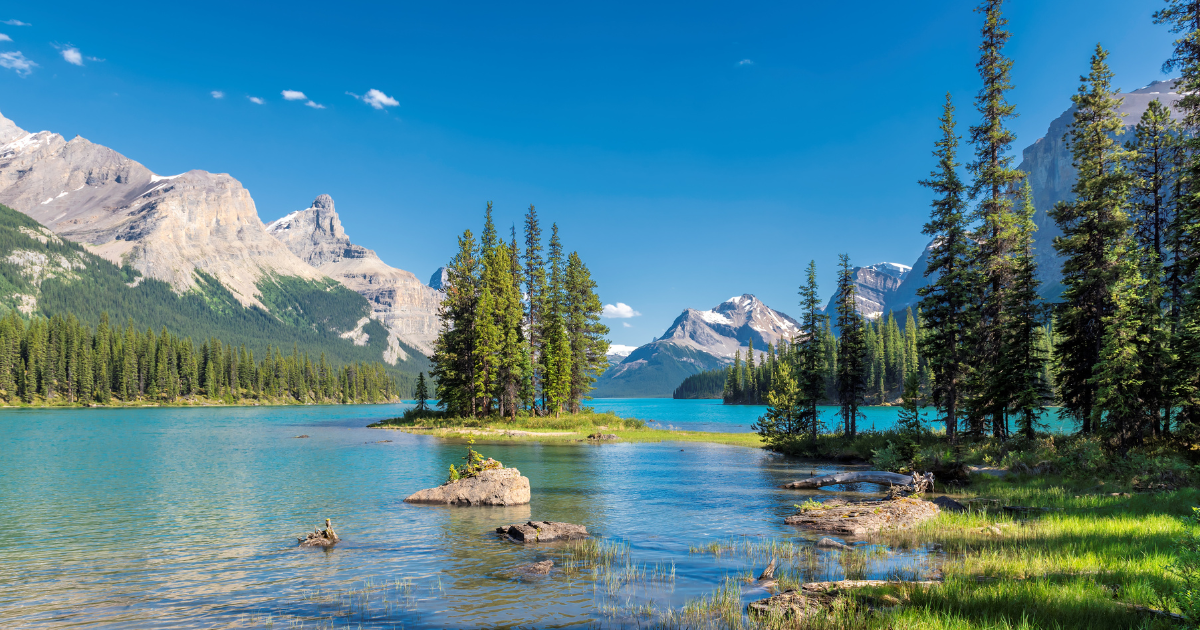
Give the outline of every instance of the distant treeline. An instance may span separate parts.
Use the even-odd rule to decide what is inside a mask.
[[[397,399],[400,394],[396,382],[380,363],[358,363],[335,368],[327,362],[323,352],[317,362],[294,346],[289,355],[274,347],[257,361],[252,351],[211,338],[198,346],[189,338],[179,338],[163,328],[157,335],[151,328],[143,332],[131,325],[111,326],[106,313],[94,329],[71,315],[31,319],[27,324],[12,310],[0,322],[0,398],[10,404],[165,403],[219,401],[230,403],[249,400],[280,404],[307,403],[371,403]]]

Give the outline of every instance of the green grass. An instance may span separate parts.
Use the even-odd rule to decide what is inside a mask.
[[[715,443],[748,447],[762,447],[762,442],[758,434],[684,431],[649,428],[643,420],[619,417],[611,413],[591,413],[563,414],[559,416],[475,419],[446,417],[437,412],[426,414],[407,413],[404,417],[385,420],[372,424],[372,428],[394,429],[419,434],[432,435],[446,439],[460,439],[473,438],[479,443],[522,441],[551,442],[578,442],[595,433],[611,434],[626,442],[656,442],[673,441]]]
[[[1187,526],[1181,518],[1200,502],[1200,490],[1192,488],[1154,494],[1111,495],[1129,490],[1127,486],[1014,475],[1004,480],[981,479],[956,498],[997,498],[1002,505],[1054,508],[1023,519],[998,510],[954,514],[946,512],[909,530],[880,534],[872,542],[894,549],[940,546],[945,552],[939,568],[944,581],[933,586],[898,585],[843,591],[827,615],[798,624],[788,619],[731,619],[718,603],[726,586],[678,611],[660,617],[658,627],[883,629],[888,628],[967,630],[1034,628],[1097,630],[1183,627],[1174,621],[1146,613],[1137,607],[1180,612],[1171,594],[1182,584],[1168,569]],[[787,557],[788,542],[735,540],[692,550],[698,553],[746,553],[760,563],[769,556]],[[848,578],[860,576],[869,557],[855,553],[837,559]],[[786,568],[780,579],[779,590],[798,587],[805,571]],[[687,612],[708,607],[714,614],[699,621]]]

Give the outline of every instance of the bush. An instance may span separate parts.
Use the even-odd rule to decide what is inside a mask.
[[[889,441],[884,448],[874,451],[871,460],[873,466],[879,470],[904,473],[909,472],[909,461],[902,452],[903,448]]]
[[[1194,625],[1200,625],[1200,507],[1194,507],[1192,515],[1185,518],[1186,530],[1183,536],[1177,543],[1177,553],[1170,567],[1171,572],[1182,580],[1183,585],[1175,594],[1175,599],[1184,617]]]

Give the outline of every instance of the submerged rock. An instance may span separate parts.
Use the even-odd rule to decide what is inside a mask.
[[[796,621],[820,614],[827,610],[828,598],[795,590],[789,590],[769,598],[749,603],[747,607],[747,611],[751,617],[764,616],[770,619],[787,619]]]
[[[513,541],[525,543],[542,542],[549,542],[580,539],[588,537],[586,527],[570,523],[542,521],[530,521],[523,524],[516,524],[495,529],[497,533],[506,536]]]
[[[529,575],[548,575],[552,569],[554,564],[552,560],[545,560],[545,561],[529,564],[518,567],[516,571],[520,574]]]
[[[512,468],[500,468],[481,471],[477,476],[446,483],[439,487],[421,490],[406,498],[404,502],[472,506],[486,505],[495,506],[523,505],[530,503],[530,484],[528,478],[521,476],[519,470]]]
[[[306,537],[297,539],[300,547],[331,547],[341,540],[332,527],[331,520],[327,518],[325,522],[326,528],[323,530],[318,527],[313,531],[308,533]]]
[[[818,548],[826,549],[847,550],[852,549],[852,547],[828,537],[823,537],[818,540],[815,546]]]

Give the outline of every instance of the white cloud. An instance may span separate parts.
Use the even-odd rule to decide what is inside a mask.
[[[78,48],[72,47],[66,47],[61,50],[61,54],[64,60],[74,65],[83,66],[83,58]]]
[[[284,99],[289,101],[306,100],[307,96],[303,92],[299,91],[291,90],[283,90],[281,93]]]
[[[743,59],[736,63],[739,66],[755,65],[753,61],[749,59]]]
[[[222,99],[225,97],[225,93],[222,91],[215,90],[211,92],[211,96],[215,99]]]
[[[376,89],[370,89],[365,95],[361,96],[350,92],[345,93],[365,103],[378,110],[382,110],[386,107],[393,107],[399,104],[397,100]]]
[[[632,328],[632,326],[630,323],[626,322],[622,322],[623,327],[628,328]]]
[[[305,103],[306,106],[316,109],[325,109],[325,106],[317,103],[311,100]]]
[[[623,319],[640,316],[641,314],[628,305],[620,302],[615,305],[607,304],[603,306],[602,316],[606,318]]]
[[[34,62],[24,57],[20,51],[0,53],[0,67],[14,70],[20,76],[26,76],[31,73],[32,69],[38,65]]]
[[[1,33],[0,34],[0,41],[6,41],[10,42],[13,40],[8,35]]]
[[[31,24],[23,22],[19,20],[15,19],[6,20],[1,22],[0,23],[13,26],[31,26]]]
[[[264,99],[254,96],[249,96],[248,98],[251,102],[259,105],[263,105],[265,103]]]

